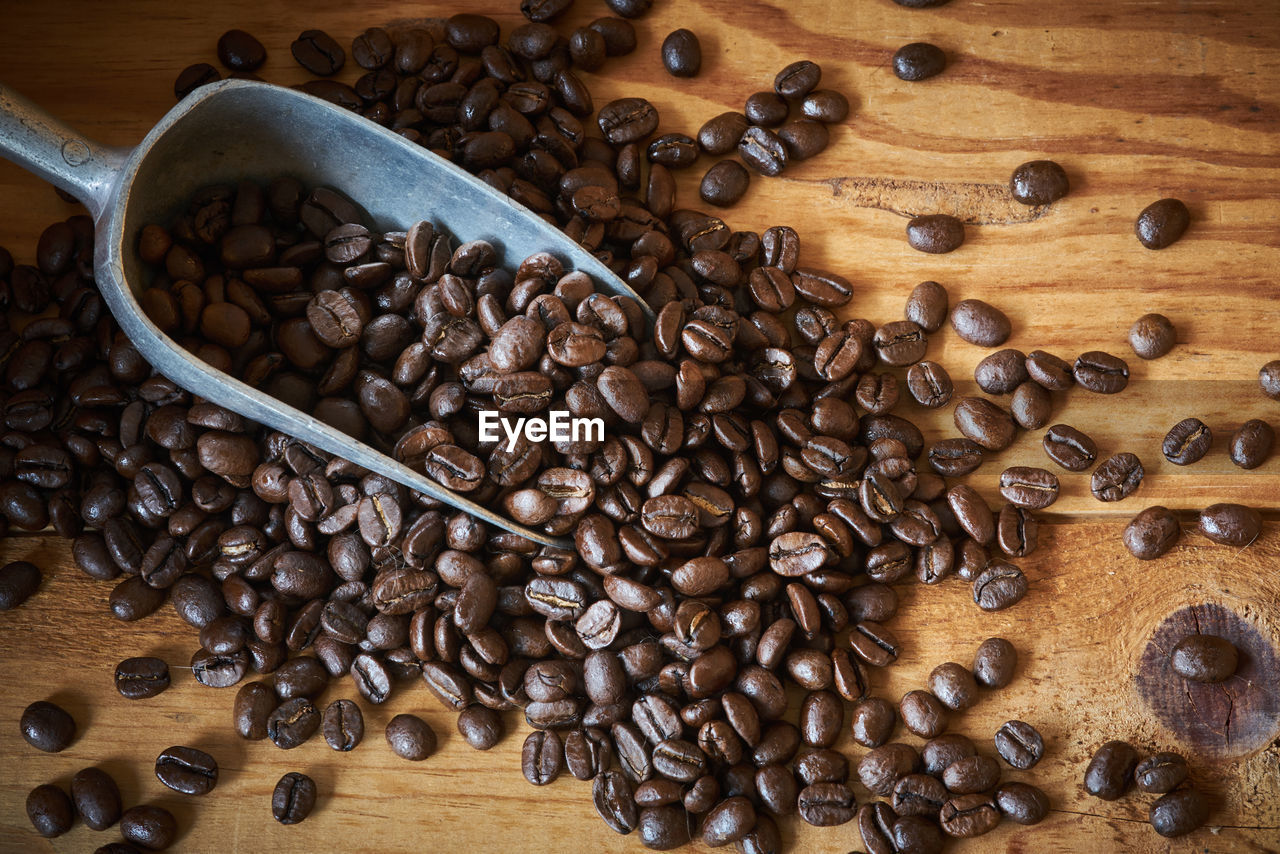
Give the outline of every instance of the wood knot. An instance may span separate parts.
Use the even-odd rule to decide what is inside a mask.
[[[833,198],[854,206],[890,211],[908,218],[929,214],[945,214],[953,216],[970,225],[1009,225],[1034,221],[1045,215],[1050,209],[1050,205],[1029,206],[1021,204],[1013,198],[1008,185],[957,181],[927,181],[872,177],[851,176],[827,178],[816,182],[830,187]]]
[[[1207,755],[1223,758],[1241,756],[1266,747],[1280,734],[1280,697],[1274,689],[1280,682],[1280,666],[1274,646],[1257,628],[1226,607],[1214,602],[1185,607],[1168,616],[1153,633],[1140,659],[1135,681],[1137,690],[1159,720],[1179,738]],[[1209,684],[1186,680],[1171,669],[1170,652],[1185,635],[1198,633],[1215,635],[1230,641],[1239,650],[1239,661],[1235,674],[1224,682]]]

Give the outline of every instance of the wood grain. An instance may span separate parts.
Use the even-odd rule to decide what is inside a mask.
[[[907,649],[898,665],[873,677],[876,692],[895,699],[946,660],[967,663],[983,637],[1009,636],[1023,657],[1017,680],[952,723],[985,745],[1004,719],[1027,719],[1043,732],[1050,750],[1038,768],[1007,775],[1043,784],[1056,811],[1038,828],[1003,826],[988,837],[952,847],[959,851],[1280,851],[1280,741],[1263,714],[1249,721],[1253,739],[1213,749],[1187,723],[1204,722],[1171,691],[1153,709],[1139,683],[1143,657],[1163,622],[1186,608],[1220,607],[1237,618],[1264,659],[1280,642],[1280,458],[1245,473],[1226,460],[1226,437],[1250,416],[1280,422],[1280,406],[1258,393],[1257,368],[1280,355],[1280,312],[1275,281],[1280,249],[1280,9],[1242,0],[1080,0],[1067,4],[958,0],[936,10],[912,11],[886,1],[663,0],[639,25],[640,50],[587,77],[598,105],[620,95],[644,94],[661,110],[663,129],[695,132],[703,121],[771,85],[774,71],[802,56],[824,66],[824,85],[848,93],[855,109],[826,152],[774,179],[755,179],[745,201],[725,215],[735,229],[791,224],[804,238],[804,263],[840,272],[856,284],[849,316],[897,320],[910,287],[927,278],[1001,306],[1015,322],[1010,346],[1065,356],[1100,348],[1128,358],[1134,381],[1119,396],[1057,395],[1054,418],[1094,434],[1103,452],[1135,451],[1149,472],[1137,495],[1115,506],[1092,500],[1086,475],[1067,475],[1036,554],[1022,561],[1032,593],[1011,611],[983,615],[957,580],[930,589],[905,584],[895,629]],[[179,666],[188,661],[195,638],[170,610],[130,626],[104,613],[110,585],[90,581],[72,567],[65,542],[42,536],[14,536],[0,543],[0,560],[32,559],[47,570],[45,586],[25,607],[0,621],[0,851],[85,851],[116,837],[78,827],[62,839],[42,841],[31,832],[21,805],[29,788],[99,763],[118,778],[128,803],[155,801],[173,809],[184,829],[181,851],[450,850],[637,851],[639,841],[614,835],[591,813],[589,787],[567,778],[535,791],[517,771],[525,725],[510,715],[507,739],[490,753],[473,753],[456,734],[451,716],[418,686],[403,686],[385,707],[366,707],[367,741],[351,755],[335,754],[317,739],[290,753],[236,739],[229,727],[232,691],[211,692],[175,666],[175,687],[154,700],[130,703],[115,695],[109,678],[116,660],[154,653]],[[115,4],[61,0],[7,5],[0,37],[0,78],[108,144],[133,144],[172,105],[172,78],[189,62],[213,61],[216,36],[233,25],[255,32],[269,48],[266,80],[300,82],[287,45],[302,28],[324,27],[343,44],[369,24],[444,16],[457,9],[437,0],[353,4],[231,0],[197,12],[160,0]],[[1188,750],[1195,777],[1213,796],[1212,825],[1183,840],[1163,841],[1145,823],[1149,799],[1134,795],[1110,804],[1084,796],[1078,781],[1094,746],[1117,736],[1147,749]],[[1189,531],[1168,558],[1144,565],[1118,543],[1122,523],[1144,506],[1160,502],[1185,513],[1224,499],[1261,506],[1270,521],[1262,538],[1242,551],[1215,545]],[[29,263],[42,227],[75,211],[34,179],[0,162],[0,243]],[[169,793],[152,777],[151,758],[174,742],[203,747],[218,757],[224,773],[216,791],[198,802]],[[1016,164],[1039,156],[1060,161],[1072,180],[1069,197],[1035,213],[1011,208],[996,191]],[[82,725],[76,744],[60,756],[39,755],[18,739],[16,721],[25,704],[45,697],[64,703]],[[906,247],[904,217],[922,205],[968,213],[967,243],[951,256],[924,256]],[[1132,234],[1134,216],[1149,202],[1171,194],[1187,201],[1195,220],[1185,239],[1160,253],[1143,250]],[[269,790],[287,770],[306,770],[321,787],[321,808],[300,827],[282,828],[269,818]],[[442,737],[438,755],[413,766],[392,756],[380,737],[384,723],[401,710],[423,714]],[[1186,470],[1163,461],[1158,442],[1173,422],[1199,416],[1216,432],[1211,455]],[[1134,358],[1125,343],[1129,323],[1147,311],[1162,311],[1178,326],[1179,347],[1156,363]],[[946,73],[923,83],[902,83],[888,69],[893,49],[916,40],[933,41],[950,54]],[[706,57],[700,77],[678,81],[661,71],[657,45],[678,25],[698,31]],[[862,847],[852,826],[820,831],[788,821],[783,833],[797,851],[843,852]],[[971,481],[995,504],[997,473],[1009,464],[1045,464],[1036,431],[985,465]],[[986,353],[943,332],[928,351],[971,394],[973,365]],[[932,440],[956,433],[949,414],[902,406]],[[1272,670],[1237,688],[1275,705],[1279,676]],[[678,176],[680,203],[693,206],[706,159]],[[505,31],[520,20],[514,0],[466,6],[499,17]],[[580,0],[565,23],[573,27],[605,12],[599,2]],[[324,698],[354,695],[344,681]]]

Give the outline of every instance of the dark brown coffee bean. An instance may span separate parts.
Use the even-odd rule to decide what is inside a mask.
[[[423,761],[436,751],[437,739],[433,729],[423,720],[415,715],[402,713],[395,716],[388,723],[385,730],[386,740],[391,749],[397,756],[412,761]]]
[[[1135,223],[1135,232],[1142,245],[1149,249],[1163,249],[1173,244],[1184,234],[1190,223],[1190,212],[1182,201],[1172,198],[1165,198],[1152,203],[1141,212]]]
[[[180,100],[201,86],[218,81],[222,76],[214,67],[206,63],[196,63],[186,67],[180,72],[175,80],[173,89],[175,98]]]
[[[279,747],[286,750],[298,747],[311,737],[320,726],[320,714],[312,702],[303,696],[286,701],[274,710],[267,720],[267,736]]]
[[[1000,771],[998,763],[989,757],[975,754],[958,759],[943,770],[942,781],[948,791],[956,795],[966,795],[992,790],[999,781]]]
[[[1144,471],[1142,464],[1134,454],[1125,452],[1113,455],[1098,466],[1091,478],[1091,492],[1097,500],[1107,502],[1119,501],[1131,495],[1138,487],[1143,479]]]
[[[1043,756],[1044,750],[1043,738],[1033,726],[1022,721],[1014,720],[1005,722],[995,734],[995,747],[1000,756],[1013,767],[1025,771],[1037,764]]]
[[[146,850],[163,850],[172,846],[178,835],[177,822],[173,814],[163,807],[152,805],[138,805],[128,809],[122,814],[119,825],[121,834],[126,841]]]
[[[999,611],[1014,605],[1026,595],[1028,584],[1025,576],[1021,569],[1010,563],[996,560],[991,562],[973,581],[973,600],[983,611]]]
[[[925,360],[914,363],[908,370],[906,379],[909,392],[918,404],[927,408],[940,408],[950,402],[954,388],[950,376],[942,366],[935,362]]]
[[[1280,400],[1280,360],[1273,360],[1263,365],[1259,372],[1259,384],[1263,394],[1274,400]]]
[[[1149,816],[1150,823],[1157,833],[1164,837],[1177,837],[1187,834],[1203,825],[1207,821],[1209,814],[1209,806],[1202,794],[1195,787],[1187,786],[1168,793],[1157,799],[1150,809]]]
[[[1025,366],[1030,379],[1049,391],[1066,390],[1074,384],[1074,377],[1071,364],[1060,358],[1044,351],[1034,350],[1027,355]]]
[[[855,703],[851,715],[853,740],[866,747],[878,747],[884,744],[891,735],[896,719],[896,710],[893,705],[883,698],[867,697]]]
[[[69,713],[56,704],[45,701],[37,701],[24,708],[20,721],[20,728],[24,739],[33,747],[41,751],[53,753],[60,752],[70,745],[76,734],[76,723]]]
[[[1208,452],[1212,442],[1212,432],[1203,422],[1196,418],[1187,418],[1174,425],[1166,435],[1162,443],[1162,451],[1166,459],[1177,465],[1188,465],[1198,461]]]
[[[1258,419],[1251,419],[1243,424],[1232,436],[1229,452],[1230,458],[1235,465],[1245,469],[1253,469],[1260,466],[1270,457],[1275,441],[1274,429],[1265,421]]]
[[[662,41],[661,51],[663,64],[670,75],[677,77],[695,77],[701,68],[702,57],[700,44],[696,35],[689,30],[681,28],[672,32]]]
[[[1139,789],[1145,793],[1162,794],[1172,791],[1186,780],[1188,773],[1187,760],[1180,754],[1162,751],[1142,760],[1135,768],[1135,780]]]
[[[522,752],[522,768],[525,778],[533,785],[540,786],[549,784],[557,778],[561,770],[563,761],[563,747],[560,737],[553,731],[536,730],[527,736]]]
[[[1081,354],[1076,360],[1073,367],[1073,374],[1077,383],[1088,391],[1104,394],[1113,394],[1123,390],[1127,386],[1129,378],[1129,370],[1127,365],[1122,359],[1101,351],[1091,351]]]
[[[1204,509],[1198,516],[1198,529],[1205,536],[1214,542],[1239,548],[1243,548],[1253,542],[1261,533],[1262,519],[1258,511],[1243,505],[1231,503],[1218,503]]]
[[[38,567],[27,561],[13,561],[0,568],[0,611],[8,611],[20,606],[36,592],[41,583],[41,573]]]
[[[906,775],[916,772],[921,766],[920,754],[911,745],[900,742],[891,742],[882,746],[874,748],[862,757],[858,764],[857,770],[859,779],[873,794],[886,797],[890,795],[897,780]]]
[[[818,64],[808,60],[800,60],[790,64],[784,68],[774,77],[774,89],[780,95],[789,100],[800,100],[820,84],[822,72]]]
[[[750,173],[735,160],[723,160],[712,166],[703,177],[700,186],[700,197],[709,204],[725,207],[735,204],[746,194],[750,181]]]
[[[282,776],[274,788],[271,800],[272,815],[280,824],[289,825],[300,823],[308,817],[314,808],[317,797],[317,788],[311,777],[297,772],[289,772]]]
[[[958,430],[968,439],[988,450],[997,451],[1003,450],[1012,444],[1017,429],[1010,414],[991,401],[984,398],[966,397],[960,400],[953,413],[953,420]]]
[[[929,464],[937,473],[946,477],[956,477],[971,473],[981,465],[983,460],[983,448],[977,443],[967,438],[943,439],[931,446],[928,456]]]
[[[930,254],[945,254],[953,251],[963,244],[965,235],[963,222],[955,217],[944,214],[915,216],[907,225],[907,237],[909,245],[918,251]]]
[[[881,361],[892,366],[903,366],[919,362],[923,357],[927,349],[927,337],[922,329],[909,320],[891,322],[880,327],[876,332],[873,341],[877,354]]]
[[[1056,463],[1065,469],[1076,472],[1084,471],[1091,467],[1097,456],[1097,446],[1089,436],[1067,425],[1059,424],[1049,428],[1043,439],[1043,446],[1047,455]]]
[[[850,109],[848,99],[842,94],[832,89],[814,90],[805,96],[801,104],[801,112],[805,117],[828,124],[835,124],[843,122],[847,117]]]
[[[893,71],[898,78],[905,81],[919,81],[935,76],[943,71],[946,65],[946,55],[941,49],[932,44],[924,42],[916,42],[905,45],[897,50],[892,57]]]
[[[91,767],[80,770],[72,779],[70,787],[71,797],[78,813],[90,829],[97,831],[105,830],[119,820],[122,812],[121,794],[115,780],[104,771],[98,768]]]
[[[994,829],[999,823],[1001,816],[994,802],[990,796],[975,793],[956,796],[945,803],[939,813],[939,823],[943,831],[949,836],[963,838],[970,838],[982,835]]]
[[[847,823],[853,819],[856,813],[856,803],[851,789],[845,783],[815,783],[802,789],[798,796],[797,811],[802,819],[810,825],[821,827],[836,826]]]
[[[1133,556],[1141,560],[1151,560],[1159,557],[1168,552],[1180,537],[1181,529],[1177,517],[1172,511],[1165,507],[1157,505],[1145,509],[1132,519],[1123,531],[1122,539],[1126,547]]]
[[[699,130],[697,138],[702,149],[712,155],[723,155],[734,151],[749,125],[746,116],[738,112],[725,112],[707,121]]]
[[[739,155],[747,166],[766,176],[775,176],[781,173],[789,163],[789,155],[784,142],[776,133],[763,127],[753,125],[745,130],[737,146]]]
[[[345,52],[332,37],[320,30],[306,30],[291,44],[291,51],[296,61],[310,72],[322,77],[336,74],[342,67],[345,61]]]
[[[1133,782],[1133,774],[1139,760],[1136,750],[1130,745],[1122,741],[1110,741],[1103,744],[1093,756],[1086,770],[1084,781],[1085,788],[1088,793],[1104,800],[1117,800]]]
[[[155,775],[167,787],[183,794],[192,795],[205,795],[216,786],[218,775],[218,766],[213,757],[203,751],[191,747],[175,746],[162,751],[155,762]]]
[[[1014,200],[1027,205],[1047,205],[1067,195],[1069,188],[1068,176],[1060,165],[1051,160],[1036,160],[1021,164],[1013,171],[1010,181],[1010,190]]]
[[[950,317],[951,326],[960,338],[975,345],[986,347],[998,347],[1005,343],[1011,333],[1011,324],[1008,317],[994,307],[980,300],[966,299],[959,302],[953,307]]]
[[[995,791],[994,799],[1002,815],[1006,818],[1018,824],[1027,825],[1037,824],[1046,818],[1050,809],[1050,802],[1044,792],[1031,784],[1013,781],[1001,784]]]
[[[156,696],[170,686],[170,675],[168,665],[161,659],[150,657],[124,659],[116,667],[114,676],[115,686],[118,692],[127,699],[143,699]]]
[[[1059,482],[1056,476],[1044,469],[1024,466],[1013,466],[1001,473],[999,484],[1001,495],[1012,503],[1020,507],[1031,509],[1043,509],[1051,505],[1057,500],[1059,492]]]
[[[1170,656],[1170,668],[1183,678],[1202,683],[1222,682],[1234,674],[1238,665],[1238,650],[1232,643],[1224,638],[1208,634],[1192,634],[1181,639],[1174,647]]]
[[[645,98],[620,98],[610,102],[600,109],[598,116],[598,122],[601,131],[609,142],[615,145],[623,145],[643,139],[651,134],[658,126],[659,118],[657,110]]]
[[[936,667],[931,671],[928,682],[930,692],[947,708],[954,711],[962,711],[973,706],[977,701],[977,683],[972,673],[962,665],[952,662],[946,662]]]
[[[995,395],[1011,393],[1020,385],[1028,380],[1028,374],[1026,368],[1026,356],[1021,351],[1011,348],[1000,350],[984,358],[975,368],[974,377],[979,387],[986,393]]]
[[[363,716],[358,705],[353,701],[346,699],[339,699],[330,703],[325,709],[322,719],[322,729],[325,740],[332,749],[345,752],[352,750],[362,741],[364,732]]]
[[[942,733],[948,725],[946,708],[931,693],[921,690],[914,690],[906,693],[902,698],[899,705],[899,713],[905,727],[915,734],[923,738],[932,738]]]
[[[1172,323],[1167,317],[1161,314],[1151,313],[1141,316],[1129,329],[1129,340],[1131,347],[1138,356],[1147,360],[1155,359],[1165,355],[1172,349],[1176,342],[1176,333]]]
[[[849,638],[850,647],[859,658],[872,666],[883,667],[893,663],[899,655],[901,648],[896,636],[883,626],[871,621],[863,621],[854,625]]]
[[[70,830],[74,822],[75,812],[71,801],[62,789],[52,784],[43,784],[30,791],[26,799],[26,813],[33,827],[42,838],[53,838],[59,836]]]

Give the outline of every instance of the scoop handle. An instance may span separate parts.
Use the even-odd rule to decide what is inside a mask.
[[[127,150],[104,146],[75,131],[11,88],[0,82],[0,155],[79,199],[97,220],[106,208],[127,155]]]

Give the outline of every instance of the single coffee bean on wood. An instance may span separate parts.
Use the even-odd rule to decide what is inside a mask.
[[[1131,347],[1138,356],[1146,360],[1152,360],[1166,355],[1176,343],[1176,333],[1172,322],[1164,315],[1156,313],[1149,313],[1138,318],[1129,329],[1129,340]]]
[[[1143,466],[1136,455],[1124,451],[1112,456],[1099,465],[1091,477],[1091,492],[1098,501],[1111,502],[1122,500],[1132,494],[1141,483],[1144,475]]]
[[[183,794],[192,795],[205,795],[215,787],[218,779],[218,764],[207,752],[184,746],[174,746],[162,751],[156,760],[154,769],[157,778],[167,787]]]
[[[1090,794],[1105,800],[1117,800],[1133,782],[1133,774],[1139,760],[1136,750],[1126,742],[1114,740],[1105,743],[1095,752],[1086,769],[1084,780],[1085,789]]]
[[[1176,837],[1185,835],[1198,828],[1207,821],[1209,814],[1208,802],[1198,790],[1190,785],[1170,792],[1157,799],[1150,807],[1149,816],[1150,823],[1157,833],[1164,837]]]
[[[1185,757],[1177,753],[1169,752],[1161,752],[1148,757],[1140,762],[1135,769],[1135,781],[1141,791],[1154,794],[1162,794],[1171,791],[1184,782],[1188,775],[1188,765]]]
[[[701,68],[702,56],[700,43],[697,37],[691,30],[681,28],[671,32],[664,40],[661,47],[663,64],[670,75],[677,77],[695,77]]]
[[[981,685],[990,689],[1003,688],[1011,682],[1017,666],[1017,650],[1008,640],[1001,638],[988,638],[982,642],[975,654],[975,658],[972,670],[976,680]]]
[[[947,254],[957,249],[964,243],[965,233],[963,222],[954,216],[944,214],[919,215],[910,220],[906,229],[909,246],[918,251],[929,254]]]
[[[21,715],[20,728],[24,739],[33,747],[45,752],[55,753],[66,749],[74,740],[77,727],[71,715],[58,705],[45,701],[37,701],[27,706]]]
[[[1181,639],[1174,647],[1170,655],[1170,668],[1183,678],[1202,683],[1212,683],[1221,682],[1231,677],[1237,669],[1239,653],[1236,647],[1223,637],[1207,634],[1192,634]]]
[[[1219,503],[1210,506],[1201,511],[1198,518],[1198,528],[1200,532],[1215,543],[1242,548],[1253,542],[1260,534],[1262,527],[1261,515],[1256,509],[1233,503]]]
[[[994,735],[996,749],[1000,756],[1013,767],[1023,771],[1036,765],[1044,755],[1044,744],[1042,736],[1034,726],[1019,720],[1014,720],[1003,723]]]
[[[1263,394],[1274,400],[1280,400],[1280,360],[1273,360],[1263,365],[1259,372],[1259,384]]]
[[[300,823],[310,815],[314,808],[317,798],[317,788],[312,778],[299,772],[287,772],[277,783],[272,793],[271,804],[272,816],[281,824],[290,825]]]
[[[1015,168],[1010,179],[1010,190],[1014,200],[1027,205],[1047,205],[1067,195],[1069,188],[1069,181],[1065,171],[1058,163],[1048,160],[1036,160],[1024,163]]]
[[[893,71],[898,78],[905,81],[916,81],[923,80],[941,73],[946,65],[946,54],[938,46],[925,42],[916,42],[905,45],[897,50],[892,57]]]
[[[1135,232],[1142,245],[1149,249],[1163,249],[1173,244],[1184,234],[1190,223],[1190,213],[1184,202],[1174,198],[1165,198],[1152,203],[1141,212],[1135,223]]]
[[[1068,425],[1059,424],[1049,427],[1044,436],[1042,442],[1046,454],[1057,464],[1068,471],[1083,472],[1092,466],[1097,457],[1097,446],[1091,437]]]
[[[1260,419],[1251,419],[1243,424],[1232,436],[1229,451],[1230,458],[1235,465],[1245,469],[1253,469],[1259,467],[1270,457],[1275,441],[1275,432],[1269,423]]]
[[[25,805],[28,818],[36,832],[42,837],[53,838],[68,832],[74,823],[75,812],[71,800],[60,787],[50,784],[43,784],[31,790],[27,796]]]
[[[1202,459],[1208,451],[1212,443],[1212,430],[1199,419],[1194,417],[1184,419],[1173,426],[1162,441],[1162,453],[1169,462],[1179,465],[1189,465]]]
[[[1168,508],[1157,505],[1143,510],[1128,523],[1122,534],[1122,541],[1131,554],[1140,560],[1153,560],[1167,553],[1177,541],[1181,533],[1181,527],[1175,514]]]
[[[0,570],[0,611],[8,611],[20,606],[35,593],[41,582],[41,573],[38,567],[27,561],[15,561],[4,565]]]
[[[951,309],[950,322],[953,329],[962,340],[982,347],[997,347],[1003,345],[1011,335],[1011,323],[1008,317],[998,309],[983,301],[975,299],[966,299],[959,302]]]

